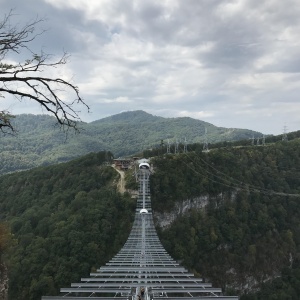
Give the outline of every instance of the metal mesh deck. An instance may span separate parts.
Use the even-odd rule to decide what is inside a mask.
[[[183,267],[173,260],[163,247],[158,238],[153,222],[150,195],[150,189],[149,182],[150,170],[144,169],[139,171],[139,195],[137,200],[137,204],[135,218],[131,232],[125,244],[118,254],[109,261],[106,265],[99,268],[96,273],[91,273],[89,278],[82,278],[80,283],[73,283],[70,288],[61,288],[61,296],[43,296],[41,300],[71,300],[90,299],[97,300],[121,299],[135,300],[140,298],[141,300],[168,299],[174,299],[181,300],[193,298],[193,300],[202,300],[215,298],[220,299],[238,299],[238,297],[232,296],[222,296],[221,289],[212,287],[211,283],[203,283],[201,278],[196,278]]]

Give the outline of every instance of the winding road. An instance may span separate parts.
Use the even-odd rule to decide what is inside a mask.
[[[120,178],[118,184],[117,183],[117,188],[118,192],[122,193],[123,194],[124,194],[126,190],[125,187],[125,172],[120,170],[119,169],[114,166],[116,165],[112,165],[113,168],[120,174]]]

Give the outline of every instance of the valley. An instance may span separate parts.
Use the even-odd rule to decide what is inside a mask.
[[[279,293],[284,300],[299,294],[300,242],[299,172],[300,158],[298,133],[294,133],[286,143],[275,137],[273,142],[265,146],[247,146],[231,144],[217,146],[209,152],[203,152],[201,143],[188,145],[186,153],[168,154],[160,148],[144,151],[142,155],[151,158],[153,173],[151,177],[151,195],[156,229],[163,245],[172,256],[192,272],[212,282],[214,286],[220,286],[226,295],[240,295],[241,300],[271,299]],[[110,152],[100,151],[51,166],[41,166],[25,171],[0,176],[0,216],[3,224],[7,225],[11,232],[3,231],[1,238],[2,259],[5,263],[9,280],[9,300],[38,300],[43,295],[56,295],[61,287],[77,281],[105,263],[115,255],[126,241],[134,219],[135,199],[125,190],[135,190],[136,186],[132,170],[126,171],[122,185],[120,174],[111,166],[114,155]]]

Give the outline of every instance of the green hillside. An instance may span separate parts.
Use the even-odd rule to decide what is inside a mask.
[[[64,133],[55,124],[55,118],[45,115],[19,115],[14,120],[14,125],[18,132],[17,136],[5,135],[0,137],[1,141],[0,146],[0,174],[33,168],[33,167],[50,165],[71,160],[91,152],[98,152],[104,150],[110,150],[116,157],[133,154],[149,148],[157,147],[163,139],[166,143],[168,138],[171,144],[177,140],[183,141],[186,137],[188,143],[203,142],[205,129],[206,126],[208,133],[208,141],[212,143],[245,139],[249,139],[253,134],[261,136],[261,134],[249,130],[241,129],[229,129],[218,127],[208,123],[190,118],[165,118],[154,116],[142,111],[131,111],[122,113],[90,123],[82,123],[78,126],[82,129],[79,135],[72,132]]]
[[[207,208],[201,210],[191,209],[186,214],[182,214],[167,228],[159,231],[163,243],[170,254],[190,269],[228,291],[236,290],[242,295],[241,300],[298,299],[300,292],[300,153],[300,140],[296,139],[287,143],[279,142],[273,145],[263,147],[227,148],[213,150],[208,153],[199,152],[158,158],[154,161],[155,170],[151,180],[153,206],[155,211],[172,211],[175,205],[187,199],[194,203],[200,196],[208,198]],[[257,294],[253,291],[262,289]]]
[[[201,196],[208,199],[206,209],[191,209],[177,216],[176,220],[166,229],[158,228],[159,235],[168,252],[190,270],[221,287],[229,294],[234,290],[242,295],[241,300],[296,299],[299,294],[300,270],[300,139],[295,139],[286,143],[279,142],[265,147],[236,147],[215,149],[206,154],[198,150],[185,154],[162,156],[153,158],[154,172],[151,178],[151,191],[155,215],[165,212],[171,212],[175,205],[189,199],[191,203]],[[67,286],[85,276],[92,270],[104,264],[121,248],[128,235],[133,217],[135,202],[128,194],[120,195],[115,190],[118,174],[105,163],[111,158],[111,153],[99,152],[69,162],[8,175],[0,176],[0,219],[9,223],[16,243],[6,257],[9,268],[10,300],[39,300],[41,295],[56,294],[61,286]],[[4,239],[0,238],[0,255],[4,250],[1,244]]]
[[[50,167],[46,167],[0,177],[0,208],[1,220],[9,222],[15,241],[15,245],[7,255],[9,274],[9,300],[39,300],[42,295],[57,294],[60,287],[69,285],[73,280],[78,281],[80,277],[85,276],[107,262],[120,248],[125,242],[130,230],[134,212],[135,202],[128,195],[122,196],[115,191],[115,183],[118,178],[118,173],[112,168],[104,164],[110,153],[101,152],[97,154],[90,154],[84,158]],[[0,233],[0,251],[2,248],[1,243],[3,239]]]

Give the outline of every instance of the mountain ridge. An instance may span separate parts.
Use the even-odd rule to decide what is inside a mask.
[[[148,122],[151,118],[152,121],[160,119],[165,119],[165,118],[158,116],[153,115],[142,110],[138,110],[134,111],[127,111],[123,112],[113,115],[96,120],[89,123],[89,124],[94,123],[100,123],[114,121],[112,122],[121,121],[126,121],[124,120],[133,121],[142,120],[143,116]]]
[[[66,133],[58,126],[55,118],[47,115],[33,115],[27,114],[17,115],[13,122],[18,134],[14,136],[1,136],[0,155],[0,175],[6,173],[29,169],[41,165],[49,165],[70,160],[92,152],[98,152],[102,150],[111,151],[116,157],[132,155],[147,149],[152,149],[160,146],[162,139],[171,143],[186,141],[190,144],[204,142],[205,128],[207,129],[207,138],[210,143],[214,143],[226,141],[247,140],[253,136],[262,136],[261,133],[246,129],[228,129],[188,117],[174,118],[166,118],[155,116],[141,110],[124,112],[89,123],[82,122],[78,124],[81,129],[79,134],[70,131]]]

